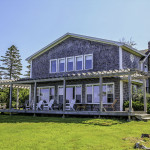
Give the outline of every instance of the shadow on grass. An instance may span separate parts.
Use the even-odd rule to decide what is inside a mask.
[[[85,118],[78,118],[72,117],[74,118],[68,117],[70,118],[53,117],[36,117],[30,116],[14,115],[11,116],[7,115],[0,115],[0,123],[45,123],[43,122],[51,123],[49,122],[58,123],[67,123],[84,124],[91,125],[108,126],[120,124],[125,123],[127,122],[125,120],[111,119],[107,119],[101,118],[101,119]]]

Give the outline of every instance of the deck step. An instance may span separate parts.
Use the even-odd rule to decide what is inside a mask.
[[[145,121],[150,120],[150,114],[137,114],[139,115],[135,115],[135,116],[137,119]]]

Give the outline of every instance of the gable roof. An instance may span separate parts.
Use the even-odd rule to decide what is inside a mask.
[[[141,52],[128,45],[124,43],[115,41],[109,40],[98,38],[88,36],[82,35],[71,33],[66,33],[66,34],[62,36],[46,46],[41,49],[32,55],[27,58],[26,61],[30,62],[33,59],[42,54],[48,50],[61,42],[70,37],[81,38],[79,39],[84,39],[97,42],[104,43],[112,45],[115,45],[126,49],[127,50],[132,52],[140,56],[144,56],[146,55]]]

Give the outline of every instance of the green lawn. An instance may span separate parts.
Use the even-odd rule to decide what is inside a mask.
[[[135,142],[139,141],[142,133],[150,133],[150,122],[135,121],[129,122],[116,120],[104,119],[80,118],[66,118],[42,117],[22,116],[18,116],[0,115],[0,150],[4,149],[23,150],[23,149],[28,150],[28,149],[39,150],[43,149],[46,150],[110,150],[121,150],[134,149]],[[143,139],[147,142],[145,144],[150,147],[150,139]]]

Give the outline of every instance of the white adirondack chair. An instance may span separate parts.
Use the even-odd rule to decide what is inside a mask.
[[[37,102],[37,110],[42,110],[41,105],[42,107],[43,101],[44,100],[40,100],[38,104]]]
[[[54,99],[51,99],[49,103],[45,104],[44,109],[53,110],[52,106],[54,103]]]
[[[70,103],[66,105],[66,110],[74,110],[75,112],[74,105],[76,101],[74,98],[73,101],[72,99]]]

